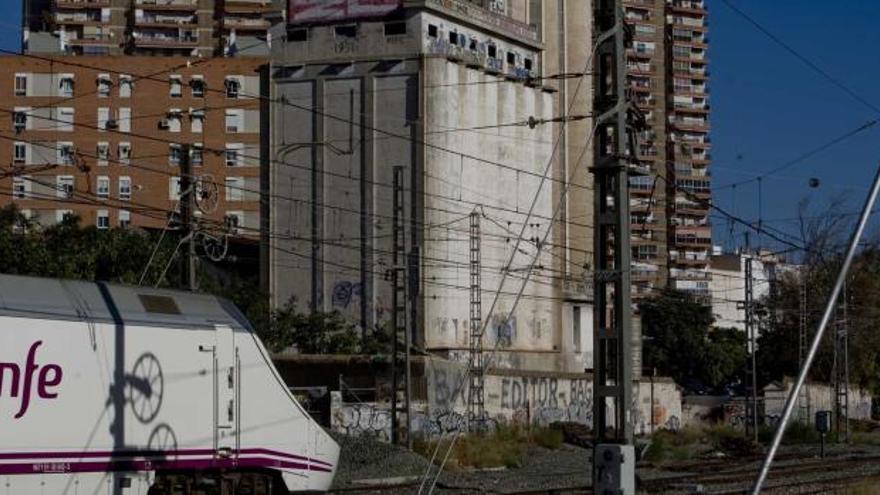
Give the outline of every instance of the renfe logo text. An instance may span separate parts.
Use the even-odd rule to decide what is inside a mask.
[[[0,362],[0,403],[4,397],[20,398],[20,407],[14,418],[19,419],[25,415],[29,407],[33,388],[35,387],[39,398],[44,399],[53,399],[57,397],[58,393],[52,390],[61,383],[63,374],[61,367],[57,364],[37,365],[36,360],[37,349],[42,345],[43,341],[36,341],[29,347],[23,371],[17,363],[10,363]]]

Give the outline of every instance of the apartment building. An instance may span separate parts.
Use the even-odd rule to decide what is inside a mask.
[[[194,61],[176,57],[87,56],[38,59],[24,55],[0,57],[3,76],[0,100],[7,102],[0,111],[8,115],[0,126],[0,154],[11,167],[0,183],[0,204],[14,203],[38,224],[50,225],[73,213],[81,218],[81,223],[104,229],[114,227],[164,228],[169,212],[177,210],[180,196],[180,167],[187,153],[199,185],[198,215],[203,223],[226,227],[236,233],[256,237],[259,228],[261,155],[260,144],[260,81],[264,58],[216,58]]]
[[[627,18],[635,35],[632,47],[627,53],[628,76],[633,97],[650,125],[639,137],[636,155],[646,174],[630,180],[634,297],[649,295],[656,288],[667,285],[705,297],[709,295],[711,234],[707,201],[711,196],[708,67],[708,22],[704,0],[624,0]]]
[[[221,55],[230,56],[240,55],[259,56],[268,54],[268,30],[272,24],[281,20],[281,9],[273,7],[271,0],[24,0],[23,33],[23,49],[25,53],[40,53],[86,55],[152,55],[209,57]]]

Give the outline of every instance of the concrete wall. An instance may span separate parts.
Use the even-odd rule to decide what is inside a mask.
[[[558,421],[581,423],[591,427],[593,418],[592,377],[586,374],[568,373],[547,373],[495,370],[485,376],[485,408],[490,425],[507,424],[546,426]],[[418,434],[433,436],[465,431],[467,427],[467,383],[464,366],[433,358],[426,364],[427,400],[414,405],[413,429]],[[669,378],[655,378],[653,385],[646,379],[634,384],[633,414],[636,434],[648,434],[653,429],[678,429],[681,425],[681,395],[676,385]],[[341,394],[333,392],[331,404],[331,429],[349,434],[370,434],[386,440],[390,438],[390,412],[388,403],[343,403]]]
[[[805,383],[806,411],[803,411],[806,418],[798,418],[813,424],[815,412],[824,410],[832,411],[836,409],[833,385],[818,383]],[[780,419],[784,408],[785,401],[793,385],[792,380],[786,380],[784,386],[776,383],[764,388],[765,402],[765,414],[770,418]],[[870,420],[872,409],[872,395],[868,392],[850,384],[848,395],[848,415],[849,419]],[[800,405],[795,410],[795,417],[799,417],[801,412]]]

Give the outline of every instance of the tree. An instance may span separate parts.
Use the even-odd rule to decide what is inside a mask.
[[[733,329],[712,328],[714,317],[710,306],[699,301],[686,292],[666,289],[656,296],[645,300],[639,305],[642,322],[642,331],[645,339],[643,353],[645,365],[655,367],[659,373],[672,377],[679,384],[697,381],[715,388],[725,385],[736,379],[744,368],[746,357],[746,340],[743,332]]]

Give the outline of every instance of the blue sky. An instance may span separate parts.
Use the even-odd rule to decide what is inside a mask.
[[[876,111],[857,101],[779,46],[719,0],[707,0],[710,11],[710,53],[714,197],[717,204],[752,221],[759,219],[757,183],[739,185],[734,189],[720,187],[770,170],[879,116]],[[840,3],[815,0],[730,0],[739,8],[797,51],[872,104],[880,107],[877,79],[880,72],[880,53],[877,49],[878,33],[875,21],[880,13],[880,1],[850,0]],[[762,218],[771,226],[796,233],[795,224],[776,220],[797,217],[799,200],[809,197],[816,214],[833,198],[845,197],[850,210],[858,211],[880,160],[880,124],[776,175],[761,180]],[[715,220],[715,243],[727,243],[730,231],[726,222]],[[813,190],[807,186],[810,177],[819,178],[821,186]]]
[[[797,165],[762,180],[760,202],[756,182],[725,188],[721,186],[755,177],[880,116],[820,76],[718,0],[707,0],[710,11],[710,54],[713,156],[713,180],[716,204],[752,222],[761,217],[769,226],[796,233],[796,224],[787,220],[797,216],[799,200],[809,197],[816,213],[833,198],[846,197],[850,211],[859,209],[880,159],[880,124]],[[731,0],[735,5],[817,65],[874,105],[880,106],[880,54],[876,19],[880,18],[880,2],[869,0],[849,0],[840,4],[816,0]],[[0,20],[0,49],[19,49],[20,0],[0,0],[5,19]],[[731,241],[728,222],[714,218],[716,243],[730,246],[742,241],[742,228],[737,228]],[[811,176],[820,179],[820,188],[807,187]]]

